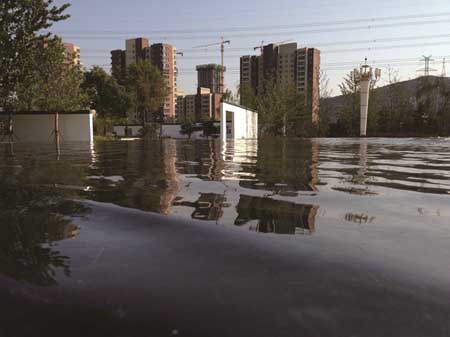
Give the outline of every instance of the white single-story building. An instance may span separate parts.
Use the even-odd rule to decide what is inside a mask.
[[[221,103],[221,122],[214,122],[214,125],[220,129],[220,139],[225,141],[228,139],[258,139],[258,116],[257,112],[247,109],[246,107],[230,103]],[[167,123],[162,125],[162,137],[178,139],[185,139],[189,138],[188,135],[182,134],[181,130],[182,124],[180,123]],[[132,137],[139,136],[142,126],[140,125],[114,125],[114,135],[121,137]],[[192,133],[191,139],[205,139],[206,137],[201,130],[199,130]],[[197,127],[201,129],[202,123],[197,123]]]
[[[93,142],[94,138],[93,129],[93,116],[95,112],[93,110],[65,112],[58,113],[57,124],[55,124],[56,113],[34,111],[36,112],[15,112],[13,116],[13,129],[15,141],[22,142],[50,142],[54,141],[55,131],[55,125],[59,125],[58,128],[61,142]],[[9,121],[9,114],[6,112],[0,112],[0,117],[3,125],[8,125]]]
[[[258,139],[258,116],[257,112],[247,109],[246,107],[230,103],[221,103],[221,124],[220,128],[221,138],[224,142],[228,139]]]

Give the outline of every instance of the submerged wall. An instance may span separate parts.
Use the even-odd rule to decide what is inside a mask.
[[[54,140],[55,120],[55,114],[51,113],[33,112],[28,113],[16,113],[13,118],[15,140],[19,142],[51,142]],[[87,112],[67,113],[59,113],[59,131],[62,142],[93,142],[93,112]],[[7,120],[8,116],[2,114],[1,118]]]

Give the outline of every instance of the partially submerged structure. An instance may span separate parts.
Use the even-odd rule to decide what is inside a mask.
[[[246,107],[230,103],[221,103],[221,115],[220,136],[221,140],[225,141],[228,139],[254,139],[258,138],[258,116],[257,112],[247,109]]]
[[[220,139],[225,141],[231,139],[258,139],[258,114],[254,111],[250,110],[246,107],[230,103],[220,103],[220,121],[212,121],[213,127],[220,131]],[[195,123],[195,129],[190,136],[182,132],[182,123],[164,123],[161,128],[161,136],[166,138],[183,139],[191,138],[192,139],[202,139],[210,136],[217,137],[217,133],[206,135],[202,129],[203,123],[199,122]],[[141,136],[142,125],[133,124],[131,125],[114,125],[114,135],[121,137]]]
[[[12,115],[12,126],[13,137],[15,141],[26,142],[52,142],[57,138],[64,142],[93,142],[94,138],[93,131],[93,120],[94,110],[81,110],[83,111],[63,112],[54,113],[52,112],[34,111],[16,112]],[[9,113],[0,111],[0,120],[2,124],[8,127],[10,117]]]

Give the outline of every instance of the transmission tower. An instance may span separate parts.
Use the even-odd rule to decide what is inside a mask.
[[[425,65],[424,68],[418,70],[418,72],[423,72],[425,77],[426,77],[430,76],[430,72],[435,72],[438,70],[430,68],[430,63],[434,61],[434,58],[433,60],[431,55],[429,56],[422,56],[424,57],[420,60],[423,61]]]

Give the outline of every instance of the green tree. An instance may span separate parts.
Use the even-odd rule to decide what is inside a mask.
[[[438,89],[439,91],[438,96],[439,98],[437,115],[436,122],[436,127],[437,131],[440,136],[446,136],[450,135],[450,84],[447,77],[440,77],[438,80]]]
[[[226,89],[223,95],[222,99],[223,101],[232,102],[236,102],[237,100],[232,91],[228,89]]]
[[[64,14],[69,4],[58,6],[53,5],[54,0],[4,0],[0,2],[0,107],[5,111],[12,111],[17,109],[19,100],[17,94],[19,86],[24,86],[24,82],[30,79],[30,73],[34,72],[34,60],[37,41],[43,41],[51,35],[49,33],[45,34],[41,32],[51,27],[56,22],[67,19],[69,16]]]
[[[259,120],[261,124],[261,130],[263,134],[271,135],[275,136],[279,135],[284,136],[306,136],[311,130],[312,122],[311,115],[307,113],[305,104],[304,95],[297,92],[293,86],[281,84],[270,76],[263,81],[261,92],[256,99],[256,109],[259,114]]]
[[[247,107],[251,109],[256,109],[257,107],[257,97],[254,93],[250,85],[246,84],[244,84],[238,88],[238,92],[240,104]]]
[[[133,101],[135,110],[140,113],[143,126],[147,123],[149,114],[153,116],[152,120],[156,122],[162,122],[163,120],[162,109],[167,92],[167,87],[164,78],[159,70],[154,65],[147,61],[139,61],[136,63],[131,65],[128,70],[127,83],[127,89]]]
[[[338,122],[339,126],[347,136],[354,136],[358,135],[360,115],[360,91],[359,80],[352,74],[348,74],[343,80],[343,81],[339,86],[341,93],[344,97],[344,104],[341,111]]]
[[[403,132],[407,131],[407,127],[412,124],[411,113],[414,109],[410,101],[410,97],[405,88],[402,84],[398,75],[398,71],[388,66],[386,74],[387,78],[387,86],[379,90],[379,95],[375,96],[375,100],[377,101],[376,107],[378,114],[377,133],[400,134]]]
[[[182,123],[181,128],[181,133],[188,136],[190,140],[192,134],[195,130],[195,125],[190,118],[188,118]]]
[[[89,94],[92,109],[96,110],[97,118],[103,119],[103,133],[106,134],[106,128],[108,119],[112,123],[113,119],[125,118],[132,105],[131,99],[124,86],[119,85],[115,78],[114,78],[98,66],[94,66],[92,69],[85,73],[83,87]]]
[[[210,120],[203,122],[202,128],[203,130],[203,134],[208,138],[212,135],[220,132],[219,128],[214,125],[214,121]]]
[[[31,70],[28,74],[27,80],[18,84],[17,89],[18,107],[29,111],[40,110],[52,112],[71,111],[86,109],[88,105],[88,98],[81,86],[83,79],[83,73],[78,65],[74,65],[73,60],[68,58],[65,54],[65,49],[60,38],[54,37],[45,41],[45,44],[39,43],[34,47],[34,59],[29,63],[32,65]]]
[[[420,131],[426,133],[436,133],[436,124],[439,107],[438,108],[439,97],[438,82],[435,77],[427,76],[419,77],[416,93],[416,100],[417,106],[414,112],[414,117],[413,126],[416,131]]]
[[[322,70],[320,73],[319,82],[320,109],[319,123],[317,132],[319,136],[327,136],[329,131],[330,115],[332,112],[332,107],[331,107],[328,99],[332,96],[332,90],[328,88],[330,84],[330,80],[326,72]]]

